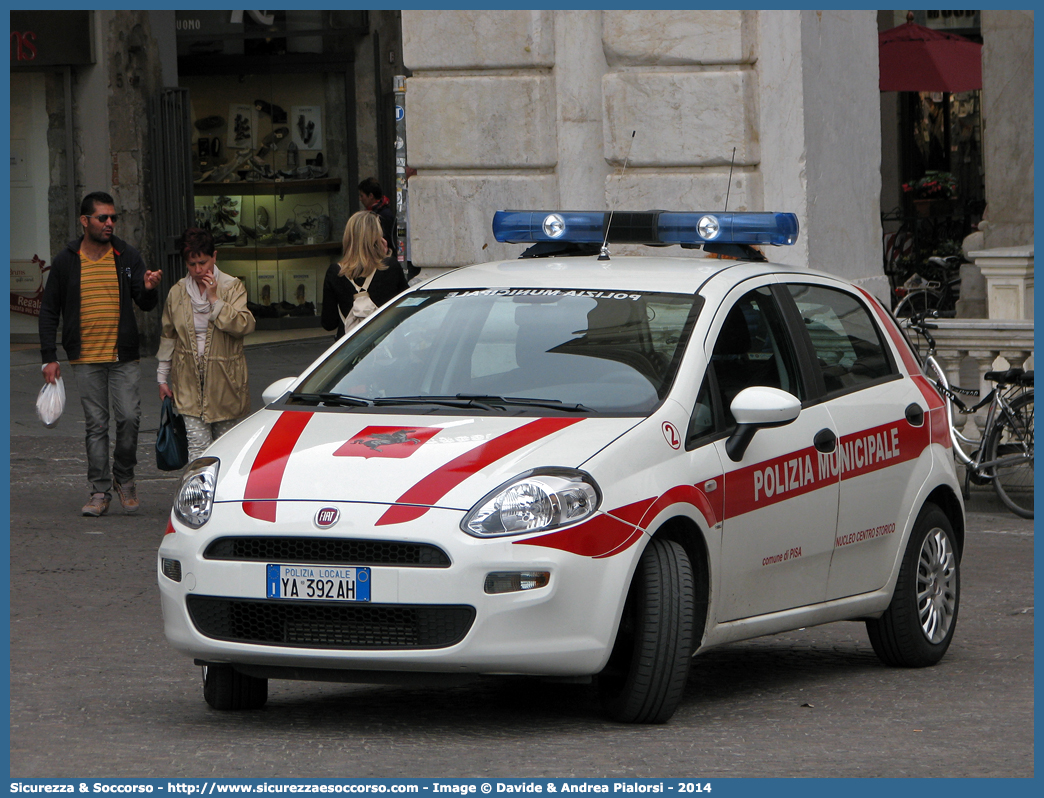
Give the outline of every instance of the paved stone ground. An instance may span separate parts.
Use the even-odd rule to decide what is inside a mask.
[[[12,365],[11,510],[11,775],[15,777],[492,777],[590,776],[609,777],[1033,777],[1033,525],[1002,511],[988,493],[976,497],[970,506],[961,613],[955,642],[940,666],[921,670],[889,669],[876,661],[861,623],[832,624],[722,647],[697,658],[682,706],[669,724],[657,727],[621,726],[604,721],[589,689],[517,680],[480,680],[450,689],[271,682],[268,707],[253,713],[215,713],[203,703],[198,669],[168,646],[163,636],[154,560],[175,485],[175,478],[154,469],[151,446],[159,402],[147,402],[140,449],[140,515],[84,519],[77,513],[86,496],[81,413],[76,403],[55,430],[45,430],[31,413],[40,373],[36,361]],[[324,348],[315,343],[255,348],[248,353],[256,405],[267,382],[299,370]]]

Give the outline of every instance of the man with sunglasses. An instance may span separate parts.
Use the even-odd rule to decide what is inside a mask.
[[[108,509],[114,487],[125,513],[137,512],[139,506],[134,479],[140,410],[139,386],[140,375],[138,330],[131,301],[147,312],[158,305],[161,271],[148,271],[138,250],[112,234],[117,220],[113,198],[105,192],[93,192],[82,199],[80,222],[85,235],[69,244],[53,259],[41,304],[39,324],[44,381],[54,384],[61,373],[57,355],[56,334],[61,319],[62,345],[72,366],[85,415],[88,468],[91,496],[82,509],[83,516],[101,517]],[[111,471],[109,460],[109,413],[110,399],[116,424],[116,438]]]

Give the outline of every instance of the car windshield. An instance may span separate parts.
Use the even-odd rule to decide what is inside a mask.
[[[487,289],[460,291],[422,291],[404,296],[337,348],[288,398],[291,403],[370,411],[423,413],[465,410],[469,413],[647,415],[663,400],[669,390],[702,300],[693,295],[548,289]]]

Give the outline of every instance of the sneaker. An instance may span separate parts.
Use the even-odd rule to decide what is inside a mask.
[[[98,517],[106,513],[109,507],[110,501],[110,496],[105,493],[93,493],[89,501],[82,507],[82,516]]]
[[[133,480],[124,484],[114,483],[115,490],[123,508],[125,514],[131,514],[136,512],[139,508],[139,503],[136,492],[136,486]]]

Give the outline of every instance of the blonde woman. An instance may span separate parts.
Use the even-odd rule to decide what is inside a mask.
[[[389,252],[378,216],[369,211],[361,211],[350,217],[345,228],[342,241],[342,258],[329,266],[323,285],[322,326],[328,330],[335,330],[338,338],[344,334],[344,320],[351,312],[357,291],[366,290],[373,303],[379,307],[408,287],[404,273],[397,261]]]

